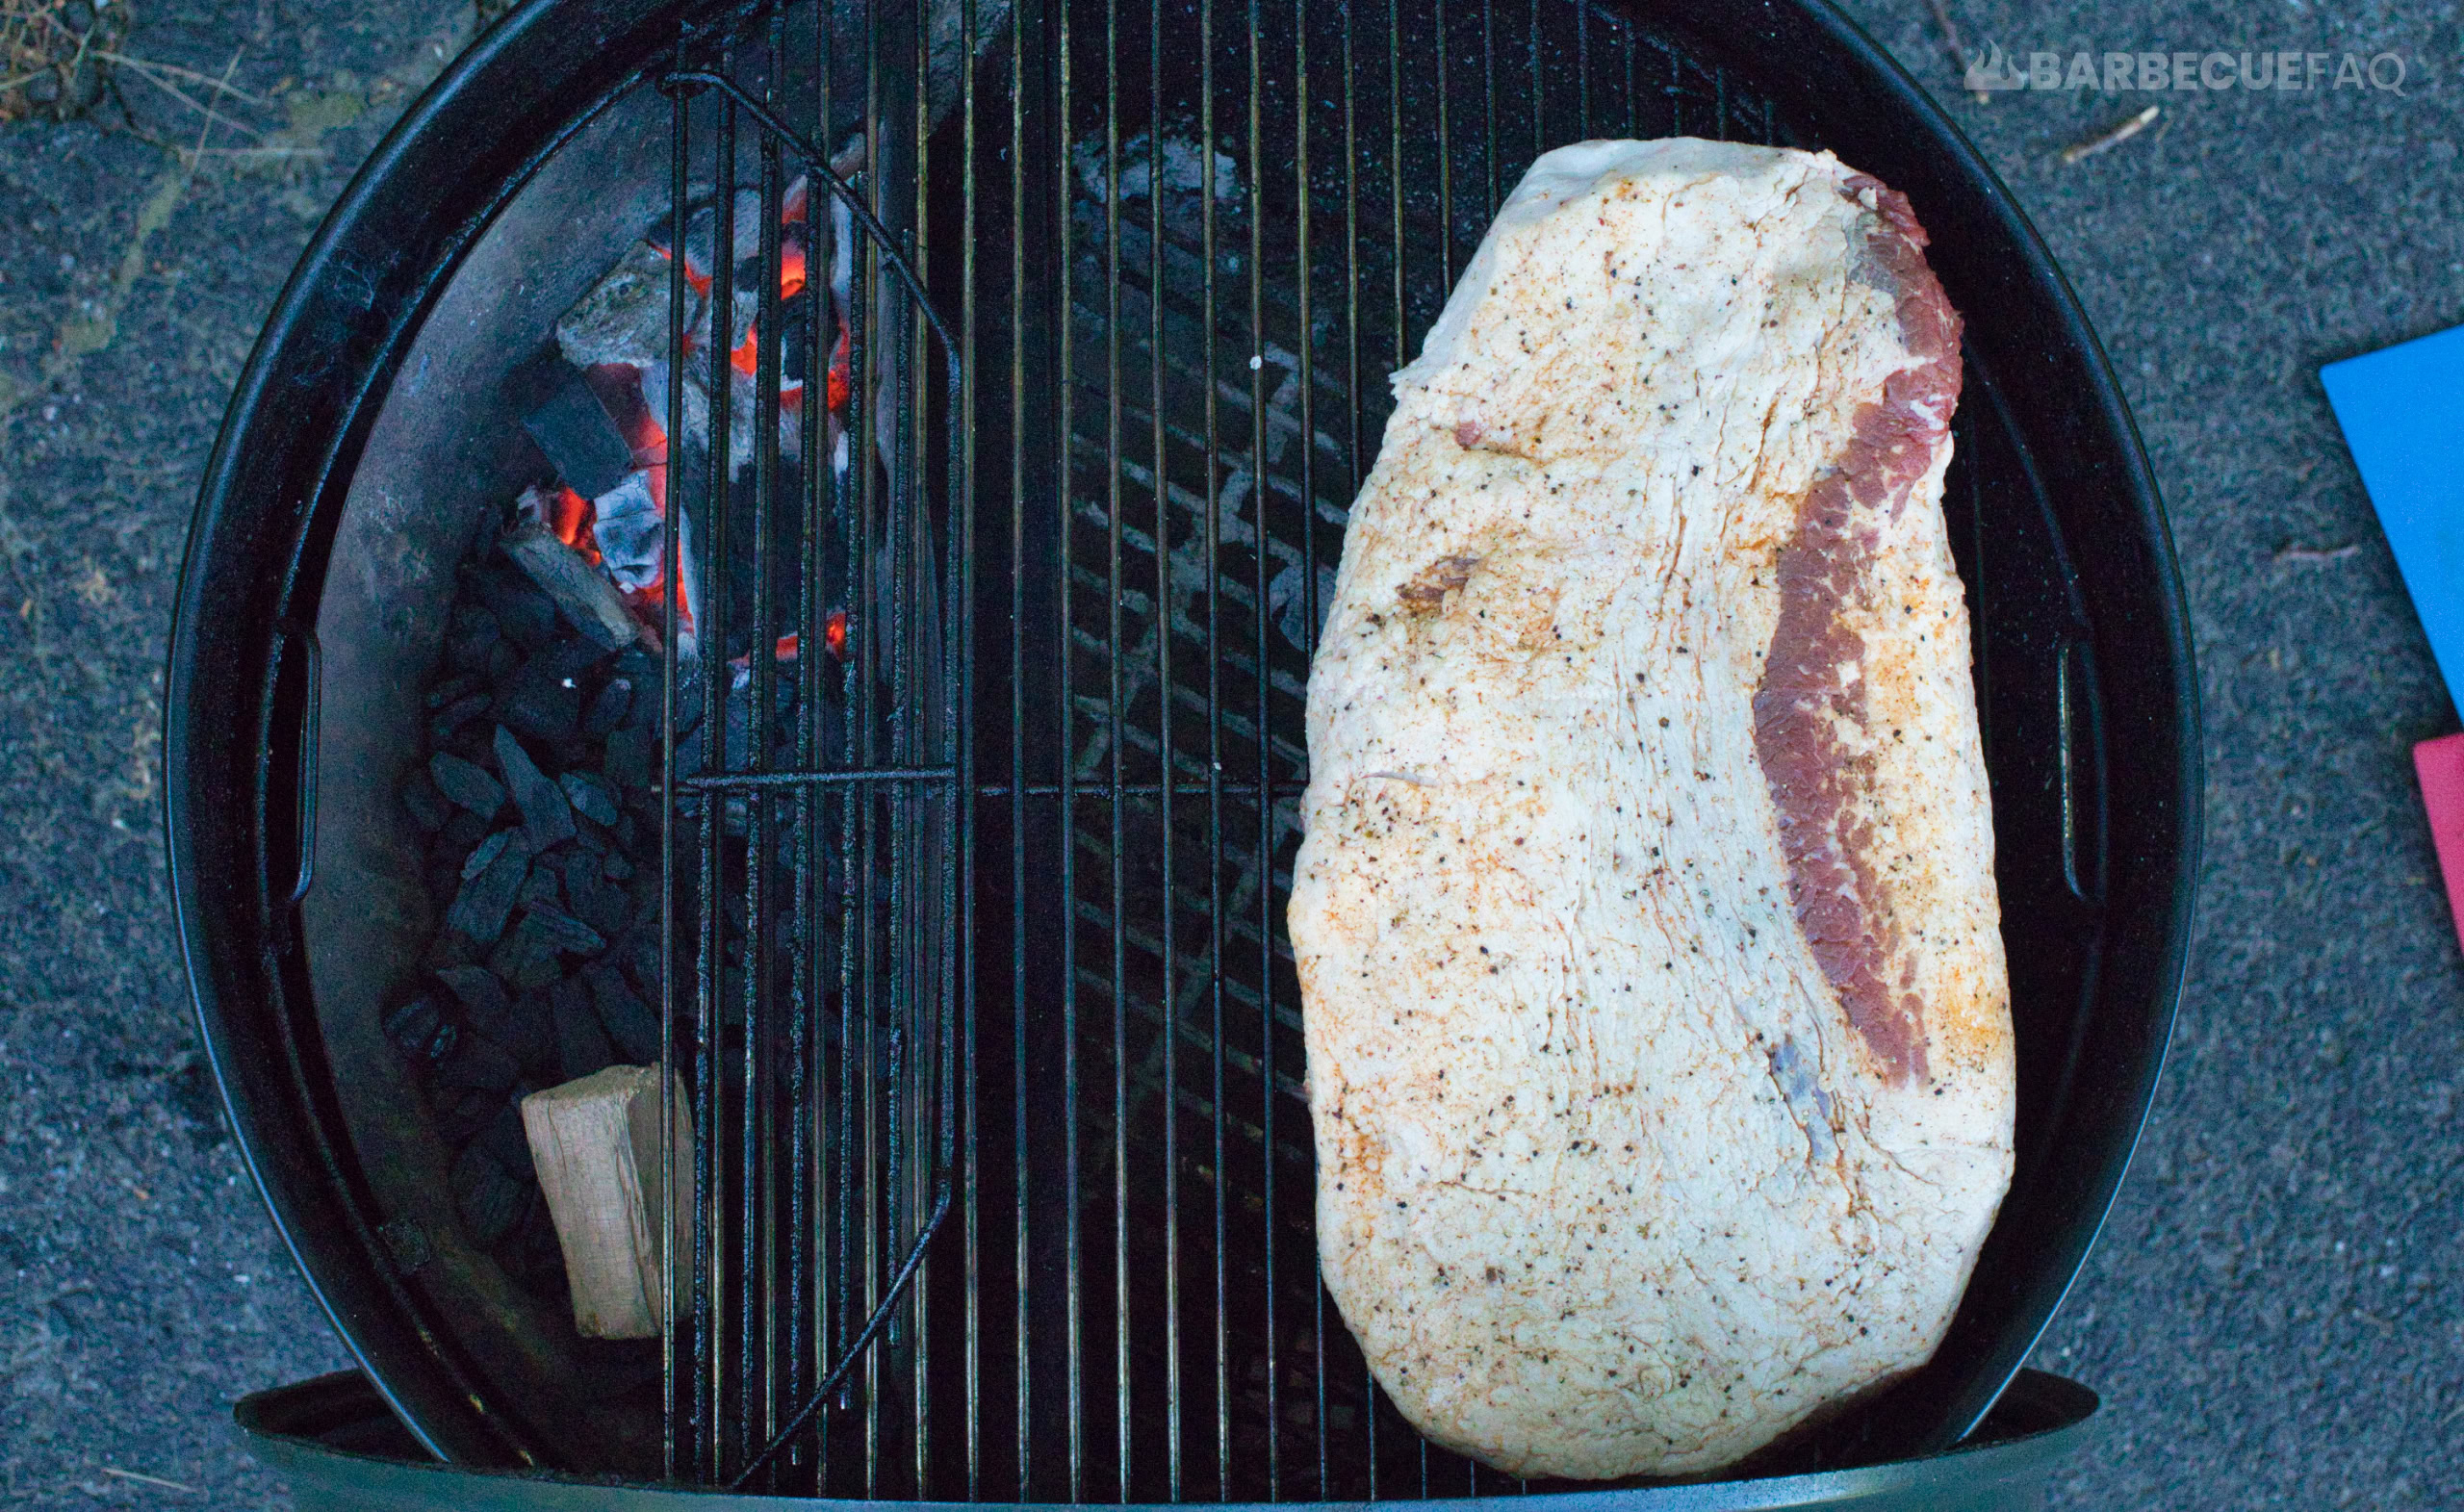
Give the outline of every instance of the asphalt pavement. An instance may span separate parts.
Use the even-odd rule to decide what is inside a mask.
[[[1929,0],[1855,0],[1847,10],[1922,79],[2002,175],[2056,253],[2112,355],[2169,505],[2199,647],[2209,791],[2199,921],[2173,1054],[2146,1141],[2110,1229],[2037,1360],[2104,1395],[2103,1435],[2056,1491],[2066,1508],[2464,1505],[2464,968],[2410,772],[2410,745],[2458,725],[2316,378],[2319,365],[2464,320],[2464,13],[2449,5],[1951,3],[1971,54],[2092,56],[2095,83],[1969,95]],[[473,31],[467,4],[137,3],[117,81],[134,118],[0,126],[0,1504],[32,1508],[288,1506],[229,1427],[236,1397],[345,1363],[246,1181],[196,1048],[169,911],[159,830],[160,672],[188,515],[226,397],[285,272],[363,154]],[[2106,53],[2326,55],[2297,90],[2107,90]],[[2156,119],[2103,151],[2063,159],[2154,104]],[[2364,76],[2336,87],[2347,53]]]

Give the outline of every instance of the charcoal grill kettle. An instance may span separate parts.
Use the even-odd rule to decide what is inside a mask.
[[[966,815],[963,949],[965,1079],[931,1083],[929,1104],[966,1103],[963,1198],[855,1406],[829,1408],[788,1478],[845,1495],[1034,1501],[1490,1497],[1526,1489],[1421,1444],[1367,1382],[1315,1284],[1290,982],[1276,975],[1278,806],[1298,781],[1294,668],[1305,670],[1311,591],[1384,416],[1384,388],[1528,158],[1580,136],[1700,134],[1829,147],[1907,193],[1935,239],[1929,257],[1967,322],[1965,397],[1946,504],[1973,614],[2019,1039],[2018,1175],[1947,1341],[1927,1369],[1836,1422],[1788,1474],[1662,1490],[1547,1491],[1591,1506],[2027,1505],[2094,1399],[2020,1367],[2102,1224],[2151,1097],[2183,970],[2198,834],[2197,716],[2187,625],[2161,506],[2119,393],[2066,284],[2007,193],[1913,82],[1823,1],[1707,3],[1683,14],[1548,0],[1514,17],[1457,0],[1233,12],[1046,0],[984,47],[952,115],[930,133],[881,131],[869,181],[909,198],[887,227],[914,256],[972,378],[948,408],[887,399],[924,550],[964,581],[938,623],[1000,626],[959,668],[973,773],[915,768]],[[436,313],[572,149],[619,121],[689,122],[642,157],[682,186],[715,119],[755,150],[833,149],[785,104],[770,123],[660,81],[710,73],[773,105],[792,70],[762,71],[763,49],[843,31],[801,9],[532,0],[478,40],[379,145],[301,260],[239,388],[204,485],[183,578],[167,705],[167,807],[175,896],[201,1025],[240,1141],[288,1244],[364,1371],[251,1397],[241,1422],[309,1504],[557,1505],[557,1498],[719,1499],[718,1491],[609,1490],[604,1475],[723,1484],[758,1449],[755,1407],[809,1397],[819,1347],[772,1377],[757,1320],[699,1319],[645,1424],[666,1457],[647,1470],[605,1458],[554,1392],[587,1355],[552,1324],[477,1304],[396,1215],[404,1175],[372,1153],[303,899],[342,875],[330,713],[348,705],[333,640],[334,541],[375,529],[352,486],[376,461],[388,413],[426,393]],[[1250,548],[1206,532],[1201,622],[1143,638],[1123,586],[1170,587],[1180,509],[1241,518]],[[858,96],[916,121],[929,28],[860,10]],[[1201,908],[1134,930],[1134,894],[1155,882],[1100,833],[1114,818],[1204,883]],[[1156,722],[1161,747],[1077,759],[1089,731],[1134,726],[1147,659],[1155,705],[1201,699],[1197,726]],[[1189,1209],[1134,1225],[1137,1116],[1151,1116]],[[1131,1108],[1128,1038],[1142,1020],[1173,1075],[1164,1115]],[[1149,1235],[1211,1239],[1184,1255],[1197,1296],[1143,1292]],[[1195,349],[1199,422],[1128,390],[1170,398],[1174,349]],[[1150,185],[1192,164],[1177,206],[1123,188],[1142,152]],[[1136,1351],[1149,1315],[1187,1326],[1162,1360]],[[1132,505],[1159,524],[1144,560],[1118,522]],[[1210,976],[1227,988],[1188,1011],[1166,988]],[[720,1007],[678,987],[681,1010],[718,1024]]]

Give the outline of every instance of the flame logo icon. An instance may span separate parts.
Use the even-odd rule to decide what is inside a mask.
[[[2013,60],[2007,61],[1998,43],[1989,42],[1987,56],[1970,61],[1964,77],[1964,88],[1972,92],[1992,92],[2025,90],[2028,86],[2028,74]]]

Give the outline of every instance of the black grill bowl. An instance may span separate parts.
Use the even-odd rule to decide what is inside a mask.
[[[1948,1449],[1984,1423],[2078,1272],[2120,1182],[2154,1090],[2183,970],[2198,853],[2200,772],[2192,649],[2167,525],[2129,415],[2073,295],[2010,195],[1912,80],[1823,1],[1708,0],[1665,17],[1652,8],[1399,4],[1409,59],[1387,69],[1388,5],[1226,13],[1217,73],[1238,66],[1255,25],[1276,60],[1307,41],[1315,256],[1333,265],[1320,170],[1342,176],[1344,43],[1376,135],[1356,160],[1395,188],[1395,219],[1358,218],[1359,262],[1402,292],[1357,314],[1356,352],[1317,423],[1375,442],[1394,351],[1415,346],[1495,204],[1538,149],[1593,135],[1727,135],[1829,149],[1907,194],[1933,239],[1928,258],[1965,322],[1965,386],[1945,505],[1971,604],[2018,1040],[2017,1174],[1947,1341],[1925,1370],[1848,1415],[1781,1470],[1876,1463]],[[667,183],[666,104],[649,91],[683,34],[731,27],[745,12],[635,0],[533,0],[487,33],[406,115],[353,180],[290,280],[238,388],[205,479],[180,590],[167,702],[167,814],[174,897],[200,1023],[241,1144],[288,1245],[348,1347],[420,1446],[454,1463],[649,1476],[659,1471],[658,1413],[595,1401],[590,1352],[559,1318],[513,1298],[428,1220],[418,1110],[369,1051],[363,1001],[321,987],[355,943],[331,925],[338,861],[386,808],[331,761],[376,679],[422,675],[372,659],[337,603],[358,605],[334,558],[360,485],[404,475],[379,417],[419,384],[457,273],[504,274],[546,244],[533,192],[582,148],[646,170],[651,204]],[[1059,634],[1008,624],[1012,576],[1066,577],[1054,545],[1070,432],[1050,319],[999,329],[988,311],[973,367],[982,637],[1046,635],[1023,659],[1062,654]],[[1025,1413],[1001,1402],[1008,1377],[983,1393],[936,1382],[928,1412],[968,1415],[937,1441],[949,1457],[882,1483],[882,1494],[1025,1500],[1115,1499],[1109,1444],[1160,1435],[1152,1393],[1114,1423],[1109,1400],[1065,1424],[1049,1390]],[[1021,4],[1023,140],[1054,181],[1059,150],[1110,124],[1099,93],[1055,103],[1064,59],[1083,82],[1105,40],[1102,7]],[[946,309],[1009,263],[1014,224],[1030,303],[1071,287],[1067,216],[1023,217],[988,182],[976,261],[929,274]],[[1271,1415],[1246,1432],[1276,1468],[1259,1488],[1217,1484],[1213,1403],[1189,1425],[1195,1500],[1364,1495],[1322,1470],[1325,1434]],[[1002,1067],[1048,1007],[1006,924],[988,930],[971,979],[986,1003]],[[1215,149],[1258,180],[1294,173],[1290,127],[1262,126],[1245,82],[1222,79]],[[1283,1170],[1253,1234],[1309,1307],[1305,1165]],[[1010,847],[1053,840],[1013,810],[985,824],[977,897],[987,919],[1012,916]],[[1036,738],[1009,725],[1008,655],[988,653],[974,689],[979,740],[991,753]],[[1506,1492],[1513,1483],[1423,1454],[1419,1472],[1370,1486],[1382,1496]],[[475,496],[502,485],[485,437],[441,437]],[[1302,488],[1341,504],[1369,459],[1357,448]],[[1411,1442],[1391,1410],[1365,1400],[1390,1468]],[[975,105],[985,139],[1010,122],[1006,74]],[[948,1311],[967,1274],[951,1251],[924,1306]],[[1088,1244],[1142,1263],[1146,1238],[1103,1229]],[[1051,1467],[1081,1427],[1092,1447],[1086,1478]],[[1296,1077],[1296,1038],[1268,1022],[1265,1053]],[[924,221],[945,247],[956,190],[930,197]],[[1266,345],[1294,288],[1276,288],[1249,336]],[[1297,1102],[1269,1093],[1270,1127],[1305,1128]],[[1445,134],[1424,183],[1407,135]],[[1322,1309],[1319,1366],[1350,1345]],[[1273,705],[1269,726],[1296,742],[1296,705]],[[1049,1171],[1022,1175],[1019,1201],[1045,1201]],[[1110,1310],[1109,1257],[1083,1283]],[[1045,625],[1050,584],[1020,590]],[[468,426],[507,426],[475,397]],[[326,923],[298,902],[326,889]],[[1329,565],[1340,533],[1309,537]],[[1196,25],[1180,5],[1141,12]]]

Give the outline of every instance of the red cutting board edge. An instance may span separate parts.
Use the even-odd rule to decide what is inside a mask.
[[[2460,946],[2464,946],[2464,732],[2421,742],[2414,747],[2414,760]]]

